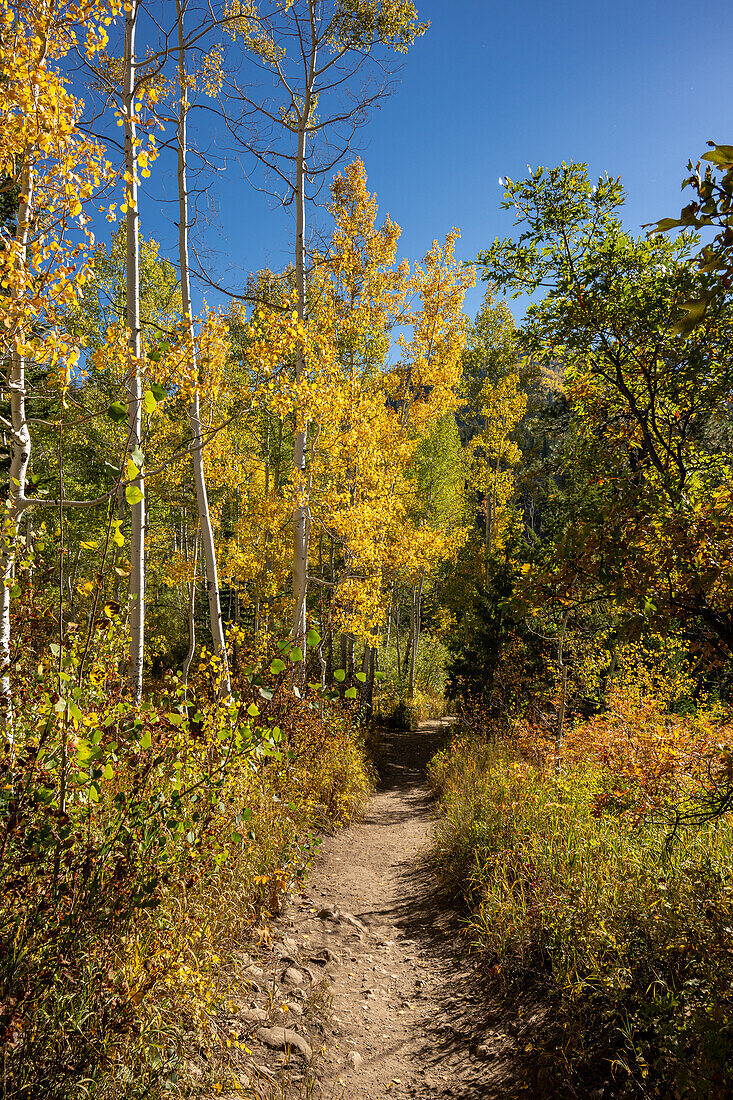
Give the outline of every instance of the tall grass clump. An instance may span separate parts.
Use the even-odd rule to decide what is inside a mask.
[[[518,723],[513,741],[492,743],[463,732],[431,762],[430,779],[439,796],[439,819],[432,854],[443,880],[468,906],[467,935],[493,977],[516,990],[533,983],[552,1006],[558,1027],[545,1035],[544,1063],[554,1063],[556,1077],[576,1096],[605,1080],[608,1097],[729,1097],[733,1068],[733,819],[719,812],[724,790],[730,790],[732,729],[721,716],[670,716],[647,702],[577,725],[569,734],[561,762],[537,740],[536,732]]]

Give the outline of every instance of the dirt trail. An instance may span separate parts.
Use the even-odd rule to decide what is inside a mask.
[[[389,735],[380,783],[362,822],[325,839],[305,891],[283,920],[283,937],[296,965],[311,959],[311,966],[300,967],[310,980],[316,967],[332,997],[332,1007],[314,1020],[313,1013],[303,1015],[301,1033],[309,1027],[320,1096],[357,1100],[390,1097],[503,1098],[537,1093],[520,1083],[518,1028],[500,1017],[479,987],[479,975],[462,953],[457,918],[438,889],[424,857],[434,816],[424,783],[426,763],[446,736],[441,722],[427,722],[415,734],[401,731]],[[297,1027],[293,1018],[280,1020],[286,1026]]]

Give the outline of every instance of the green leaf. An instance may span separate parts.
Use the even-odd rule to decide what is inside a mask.
[[[678,227],[682,224],[678,219],[666,218],[657,222],[653,227],[656,232],[666,232],[674,228]]]
[[[107,408],[107,415],[116,423],[122,422],[122,421],[127,419],[128,412],[125,406],[120,402],[114,402]]]
[[[672,332],[678,335],[687,336],[703,319],[707,310],[708,303],[707,299],[700,299],[698,300],[691,300],[683,303],[683,307],[687,312],[687,316],[681,320],[672,327]]]
[[[346,690],[345,694],[345,698],[352,699],[357,699],[357,690],[355,687],[351,687]]]
[[[164,386],[159,383],[151,383],[150,389],[157,403],[164,401],[167,398],[168,394]]]
[[[259,708],[253,703],[248,706],[247,711],[248,715],[255,717],[260,714]]]
[[[146,413],[151,414],[157,409],[157,401],[151,390],[149,390],[144,393],[142,401],[143,408]]]
[[[261,687],[258,689],[259,693],[262,698],[268,701],[272,699],[274,694],[274,690],[270,688]]]
[[[277,675],[283,672],[287,667],[285,663],[279,657],[273,660],[270,666],[270,671],[273,675]]]
[[[375,671],[374,676],[375,680],[379,682],[385,679],[386,675],[385,671]]]
[[[366,674],[363,672],[356,672],[355,677],[359,682],[365,683],[367,678]]]
[[[308,646],[314,647],[318,645],[321,641],[321,637],[319,633],[314,629],[310,629],[306,636],[306,642]]]
[[[128,485],[125,490],[125,496],[128,504],[133,506],[141,502],[144,498],[144,494],[139,487],[132,485]]]
[[[334,670],[333,676],[336,681],[341,682],[345,681],[346,674],[345,670],[341,669]]]
[[[727,145],[715,145],[711,151],[703,155],[702,159],[712,163],[717,166],[722,167],[733,165],[733,146]]]
[[[303,657],[303,653],[300,647],[295,647],[290,651],[289,658],[291,662],[296,663],[302,661]]]
[[[152,735],[150,730],[146,730],[142,737],[140,741],[140,747],[142,750],[146,750],[150,748],[152,744]]]

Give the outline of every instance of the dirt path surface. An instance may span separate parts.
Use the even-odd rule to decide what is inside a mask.
[[[415,733],[397,732],[388,736],[380,783],[362,822],[325,839],[306,889],[282,921],[282,936],[289,960],[312,986],[315,969],[322,977],[320,1014],[306,1011],[298,1020],[281,1018],[283,1025],[309,1034],[319,1086],[307,1094],[355,1100],[383,1097],[506,1098],[535,1092],[518,1083],[518,1027],[492,1021],[492,1006],[480,991],[477,972],[462,952],[458,920],[438,890],[425,857],[434,816],[425,783],[425,764],[445,739],[446,727],[439,722],[428,722]]]

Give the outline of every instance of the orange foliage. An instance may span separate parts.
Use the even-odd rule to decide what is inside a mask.
[[[590,763],[600,767],[601,787],[596,796],[597,812],[626,812],[639,819],[710,788],[712,779],[719,778],[733,749],[733,721],[730,714],[700,713],[693,715],[672,715],[663,713],[656,703],[649,701],[633,706],[621,706],[607,714],[577,725],[569,731],[565,749],[567,760],[575,766]]]
[[[668,714],[653,700],[632,701],[614,698],[612,708],[606,713],[575,724],[568,729],[561,750],[561,770],[588,771],[595,786],[595,813],[625,814],[634,824],[688,802],[733,778],[733,715],[728,711],[702,711],[687,715]],[[516,747],[526,760],[542,768],[553,768],[557,765],[556,747],[553,741],[533,723],[518,721],[514,729]]]

